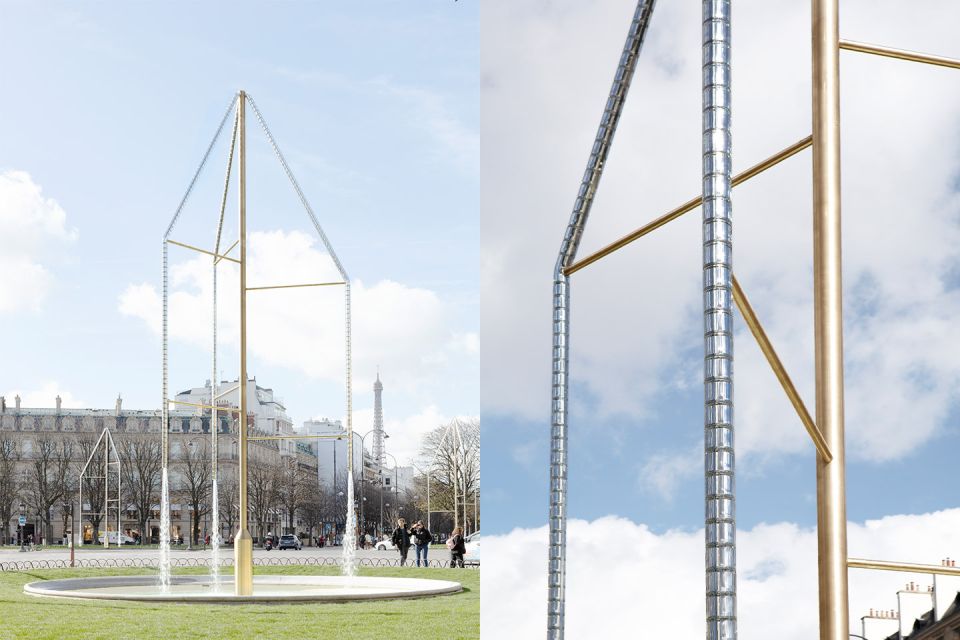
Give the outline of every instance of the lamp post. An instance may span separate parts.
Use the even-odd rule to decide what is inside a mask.
[[[398,466],[396,458],[391,454],[387,452],[383,452],[385,456],[389,456],[394,462],[395,477],[393,491],[396,497],[395,502],[399,508],[399,501],[398,486],[397,484],[398,480]]]
[[[20,547],[19,551],[24,552],[26,551],[24,543],[24,533],[23,529],[25,521],[25,505],[22,501],[19,504],[19,516],[18,523],[20,531]]]
[[[337,531],[334,537],[334,543],[336,543],[337,535],[342,535],[340,532],[339,523],[337,523]],[[338,513],[342,512],[345,513],[345,509],[340,509],[340,500],[338,500],[337,509]],[[341,491],[336,494],[341,500],[345,494]]]
[[[365,437],[376,431],[375,428],[360,436],[361,442],[361,463],[360,486],[361,490],[360,513],[360,525],[365,535],[366,531],[366,525],[364,515],[364,503],[366,499],[364,496],[364,487],[365,467],[363,464],[363,459],[365,455]]]

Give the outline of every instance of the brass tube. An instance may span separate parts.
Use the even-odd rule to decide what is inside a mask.
[[[960,567],[949,566],[920,564],[875,560],[850,558],[846,565],[851,569],[863,569],[904,572],[945,575],[960,576]]]
[[[167,403],[173,404],[189,406],[206,409],[230,412],[237,413],[239,409],[227,407],[215,407],[210,405],[180,401],[169,399]]]
[[[819,640],[848,640],[849,631],[845,473],[842,313],[841,226],[839,51],[839,29],[838,0],[812,0],[812,20],[813,222],[815,361],[816,385],[816,423],[822,431],[833,457],[829,462],[819,456],[816,462],[817,478],[819,617]]]
[[[239,264],[238,260],[223,255],[219,255],[214,252],[210,251],[191,245],[170,239],[166,239],[166,242],[178,246],[189,249],[215,257],[221,259],[225,259]]]
[[[830,462],[833,457],[823,435],[816,425],[772,345],[753,309],[743,291],[735,275],[732,276],[734,300],[747,325],[757,342],[785,392],[811,438],[819,454],[825,461]]]
[[[223,254],[216,258],[215,263],[218,263],[219,261],[224,259],[231,260],[228,256],[233,249],[239,244],[239,240],[236,240]]]
[[[239,364],[238,397],[239,421],[238,427],[239,441],[238,479],[239,489],[239,530],[235,538],[235,594],[239,596],[248,596],[253,594],[253,543],[248,528],[248,464],[247,383],[248,379],[246,353],[247,333],[246,288],[246,144],[245,117],[246,95],[244,91],[240,91],[238,102],[238,145],[239,149],[238,178],[240,275],[239,282],[240,293]]]
[[[319,439],[330,439],[341,440],[346,438],[346,436],[325,434],[323,435],[295,435],[273,436],[252,436],[247,438],[248,441],[286,440]]]
[[[247,291],[261,290],[282,289],[292,288],[311,287],[334,286],[347,284],[343,281],[336,281],[332,282],[315,283],[282,285],[263,286],[253,287],[247,287]]]
[[[702,196],[697,196],[654,220],[574,263],[564,270],[564,274],[568,276],[609,255],[668,223],[697,208],[702,205]],[[732,186],[736,186],[773,167],[812,145],[812,136],[808,136],[774,155],[734,176],[731,181]]]
[[[960,60],[946,57],[898,49],[877,45],[841,39],[838,48],[847,50],[903,60],[939,66],[956,69],[960,69]]]

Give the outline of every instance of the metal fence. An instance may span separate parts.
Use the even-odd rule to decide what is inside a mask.
[[[75,560],[75,568],[158,568],[159,559],[155,557],[134,557],[130,558],[84,558]],[[294,565],[317,566],[340,566],[340,559],[332,557],[272,557],[268,558],[253,558],[254,566],[290,566]],[[21,571],[41,569],[70,569],[69,559],[42,560],[0,562],[0,571]],[[362,558],[357,560],[357,565],[361,567],[401,567],[399,559],[375,558]],[[207,558],[175,558],[170,560],[173,567],[209,567],[213,561]],[[430,560],[428,568],[449,568],[449,560]],[[229,558],[222,561],[221,566],[233,566],[233,559]],[[464,566],[469,569],[479,569],[479,563],[469,563]],[[405,566],[415,568],[415,564],[408,562]]]

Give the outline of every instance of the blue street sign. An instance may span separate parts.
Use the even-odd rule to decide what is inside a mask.
[[[26,523],[26,517],[21,515],[18,519],[19,526],[24,526]]]

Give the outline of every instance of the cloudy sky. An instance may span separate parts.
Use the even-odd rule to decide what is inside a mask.
[[[899,532],[877,524],[875,544],[861,552],[936,564],[948,549],[957,554],[956,516],[924,516],[957,505],[951,476],[960,439],[957,415],[960,359],[951,331],[960,308],[960,78],[955,71],[841,52],[842,87],[846,407],[850,535],[897,515]],[[484,583],[501,585],[484,595],[484,628],[537,611],[530,633],[540,633],[544,622],[549,459],[551,287],[553,265],[635,4],[630,0],[589,4],[570,0],[535,3],[490,1],[482,13],[481,103],[483,414],[485,532],[489,535]],[[692,625],[702,624],[702,423],[701,235],[699,210],[572,277],[570,515],[582,521],[571,530],[570,620],[582,637],[605,635],[586,632],[599,610],[622,623],[636,608],[617,603],[620,588],[633,601],[638,576],[669,588],[688,609],[655,606],[650,611],[692,615]],[[581,257],[698,194],[700,165],[700,3],[658,3],[580,252]],[[793,598],[808,598],[809,563],[793,572],[775,532],[792,532],[798,549],[812,558],[815,493],[813,446],[743,324],[736,330],[736,414],[743,626],[745,637],[764,638],[761,608],[775,604],[754,571],[764,544]],[[734,192],[735,271],[808,406],[814,407],[810,157],[808,150]],[[741,170],[810,134],[809,2],[744,0],[733,7],[733,170]],[[905,3],[843,1],[840,32],[845,38],[960,57],[952,26],[960,19],[960,5],[942,0]],[[671,552],[671,544],[688,545],[690,555],[672,572],[650,559],[649,543]],[[954,531],[940,544],[918,551],[907,534],[948,526]],[[810,638],[816,600],[807,610],[789,638]],[[898,576],[868,606],[894,604]],[[512,581],[519,587],[511,599],[502,585]],[[623,576],[609,574],[614,563],[623,564]],[[850,616],[862,615],[860,594]]]
[[[390,450],[404,460],[417,450],[417,435],[452,416],[479,414],[478,167],[479,160],[478,17],[475,5],[438,1],[422,3],[384,2],[374,10],[329,4],[193,3],[4,3],[0,55],[6,61],[0,129],[0,333],[4,345],[0,376],[0,394],[23,396],[25,406],[51,406],[59,393],[67,406],[110,408],[119,392],[128,408],[156,409],[160,402],[160,240],[233,94],[242,87],[254,96],[353,282],[355,427],[363,433],[372,427],[372,383],[380,366]],[[284,400],[296,425],[311,417],[343,417],[343,302],[340,288],[250,294],[250,373]],[[248,220],[251,286],[330,279],[333,267],[249,110]],[[171,249],[171,387],[177,392],[210,379],[210,274],[208,261],[187,250]],[[212,248],[227,157],[229,123],[172,236],[175,240]],[[221,274],[220,371],[225,379],[237,376],[236,272],[227,267]],[[236,203],[230,198],[223,245],[236,240]]]

